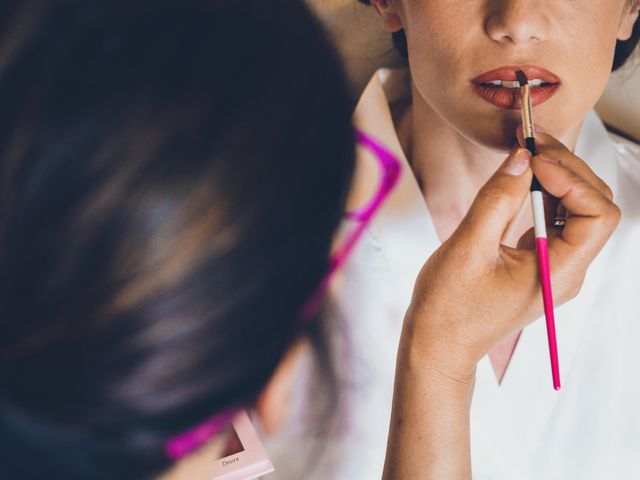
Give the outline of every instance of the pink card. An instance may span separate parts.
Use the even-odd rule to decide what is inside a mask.
[[[251,480],[274,471],[273,467],[252,423],[246,411],[242,410],[235,416],[227,432],[230,438],[223,456],[214,462],[214,474],[211,480]]]

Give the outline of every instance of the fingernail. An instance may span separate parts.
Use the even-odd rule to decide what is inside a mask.
[[[530,152],[528,150],[520,148],[514,154],[510,155],[504,165],[503,171],[507,174],[515,176],[521,175],[526,172],[529,167],[531,158]]]
[[[534,124],[534,131],[542,133],[546,133],[546,132],[543,128],[536,124]]]
[[[538,157],[537,158],[545,162],[553,164],[560,164],[560,161],[554,158],[544,154],[540,154],[536,156]]]

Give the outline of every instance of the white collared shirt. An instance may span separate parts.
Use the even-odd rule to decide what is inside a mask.
[[[611,187],[624,216],[618,228],[590,268],[579,296],[556,310],[558,345],[563,387],[558,393],[552,387],[544,319],[539,319],[523,331],[501,384],[497,380],[487,356],[479,363],[471,413],[472,476],[476,480],[628,480],[640,479],[640,147],[611,138],[594,111],[585,118],[575,152]],[[266,444],[276,468],[274,479],[368,480],[381,478],[391,409],[397,347],[404,315],[409,304],[418,272],[440,242],[423,196],[401,148],[391,118],[388,99],[378,76],[369,84],[354,115],[358,127],[377,138],[400,158],[404,167],[401,179],[361,240],[336,283],[333,296],[335,314],[331,317],[333,362],[339,376],[339,406],[321,425],[330,429],[326,436],[308,418],[320,413],[316,403],[322,384],[307,362],[301,366],[296,385],[295,407],[286,430]]]

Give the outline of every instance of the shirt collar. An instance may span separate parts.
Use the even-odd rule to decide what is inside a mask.
[[[590,167],[612,190],[614,194],[618,191],[616,152],[615,144],[609,135],[604,125],[593,109],[586,116],[583,122],[576,146],[575,150],[575,154],[586,162]]]

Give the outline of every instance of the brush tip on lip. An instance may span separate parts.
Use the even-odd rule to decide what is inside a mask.
[[[515,71],[517,79],[521,87],[527,85],[528,85],[528,79],[526,75],[522,70]]]

